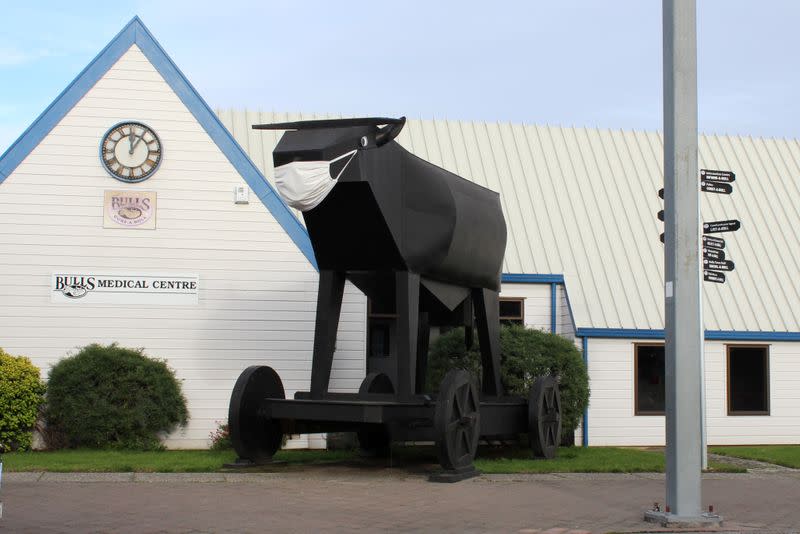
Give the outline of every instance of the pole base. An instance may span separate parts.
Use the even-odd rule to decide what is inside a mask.
[[[698,516],[679,516],[671,513],[649,510],[644,513],[644,521],[658,524],[662,527],[677,528],[698,528],[721,527],[723,520],[721,516],[713,513],[703,513]]]

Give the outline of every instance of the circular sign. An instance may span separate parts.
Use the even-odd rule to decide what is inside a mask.
[[[108,173],[118,180],[129,183],[140,182],[148,178],[157,170],[162,158],[162,148],[161,141],[151,128],[141,122],[123,122],[111,127],[102,138],[100,149],[101,162]]]

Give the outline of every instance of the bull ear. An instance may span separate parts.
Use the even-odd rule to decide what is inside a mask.
[[[397,137],[404,127],[406,121],[406,117],[401,117],[397,123],[387,125],[378,129],[375,137],[376,145],[379,147],[387,143]]]

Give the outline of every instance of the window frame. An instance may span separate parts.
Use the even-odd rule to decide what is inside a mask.
[[[634,363],[633,368],[634,416],[665,416],[665,410],[659,411],[639,411],[639,390],[638,386],[639,382],[638,372],[639,366],[638,362],[639,350],[640,347],[662,347],[665,353],[664,362],[665,367],[664,372],[664,376],[666,376],[666,357],[665,342],[635,342],[633,345],[633,357]],[[666,398],[665,400],[665,409],[666,407]]]
[[[503,321],[519,321],[519,325],[525,326],[525,297],[499,297],[498,304],[498,318],[501,323],[501,325]],[[500,304],[502,302],[520,302],[520,313],[519,317],[513,316],[501,316],[499,312]]]
[[[726,402],[727,416],[769,416],[771,413],[771,392],[770,383],[771,379],[770,372],[770,344],[750,344],[732,343],[725,345],[726,361]],[[765,385],[764,392],[766,411],[755,411],[751,410],[743,411],[735,411],[732,409],[731,378],[731,349],[737,348],[764,349],[765,354],[764,361],[764,369]]]

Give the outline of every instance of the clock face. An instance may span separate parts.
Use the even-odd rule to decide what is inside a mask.
[[[162,146],[159,138],[151,128],[139,122],[124,122],[111,127],[102,140],[100,150],[101,160],[106,170],[115,178],[124,182],[140,182],[151,176],[157,169],[162,157]]]

